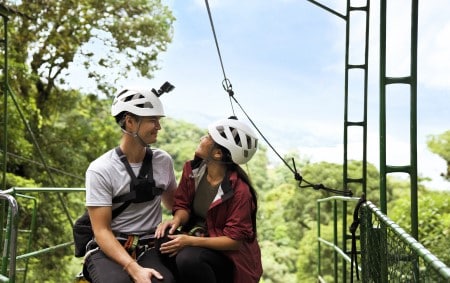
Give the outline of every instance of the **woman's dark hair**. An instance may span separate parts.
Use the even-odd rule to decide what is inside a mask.
[[[232,171],[236,171],[239,178],[245,182],[248,186],[251,194],[254,201],[255,209],[253,210],[251,215],[252,219],[252,223],[254,232],[254,236],[253,241],[256,237],[257,233],[257,229],[256,220],[258,207],[257,200],[257,195],[256,191],[253,186],[247,173],[237,164],[232,161],[231,154],[229,150],[222,146],[216,143],[216,147],[222,151],[222,161],[227,167],[227,171],[231,172]]]

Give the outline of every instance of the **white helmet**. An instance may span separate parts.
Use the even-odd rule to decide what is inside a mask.
[[[258,140],[251,128],[247,125],[239,121],[234,117],[229,117],[231,118],[220,120],[208,126],[208,130],[213,140],[218,144],[224,147],[230,151],[233,162],[239,164],[243,164],[249,161],[255,153],[257,149],[257,142]]]
[[[130,87],[132,88],[125,88],[117,92],[113,101],[111,109],[111,114],[115,117],[119,114],[123,112],[128,112],[133,114],[137,116],[157,116],[162,117],[164,116],[164,112],[162,104],[159,98],[156,94],[151,91],[146,89],[138,88]]]

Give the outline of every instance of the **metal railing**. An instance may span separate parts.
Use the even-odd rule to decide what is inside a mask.
[[[336,196],[317,200],[318,248],[318,281],[323,282],[333,280],[337,282],[349,282],[349,278],[353,281],[352,271],[357,269],[361,275],[362,282],[450,282],[450,268],[441,261],[400,227],[392,221],[370,202],[363,203],[359,210],[360,235],[356,235],[355,239],[359,240],[356,252],[357,261],[352,262],[351,252],[343,249],[343,241],[348,241],[352,239],[351,235],[344,229],[342,212],[343,202],[349,205],[356,204],[360,199],[352,197]],[[44,248],[38,248],[32,252],[29,244],[30,238],[24,237],[17,238],[19,233],[27,230],[31,238],[36,225],[30,220],[30,229],[19,229],[19,211],[17,199],[34,199],[26,194],[37,193],[83,193],[85,188],[12,188],[12,189],[0,192],[0,200],[8,205],[8,209],[2,209],[1,217],[6,218],[6,224],[1,235],[4,240],[0,282],[17,282],[17,261],[24,265],[23,282],[26,282],[27,259],[35,257],[73,245],[72,239],[67,242]],[[16,251],[20,240],[21,246],[28,246],[20,254]],[[351,222],[352,214],[345,214],[346,219]],[[36,207],[32,207],[31,215],[35,214]]]
[[[349,214],[347,221],[343,221],[342,213],[346,210],[343,204],[347,204],[348,202],[355,203],[360,199],[353,197],[336,196],[317,200],[318,249],[318,280],[321,282],[326,282],[328,278],[334,278],[334,282],[347,282],[347,276],[349,273],[346,269],[350,266],[351,260],[348,252],[343,249],[344,245],[342,241],[347,241],[348,237],[346,229],[346,222],[351,221]],[[324,222],[328,228],[332,225],[332,237],[327,239],[325,233],[330,235],[321,229],[325,227]],[[322,205],[327,205],[326,210],[326,215],[332,215],[332,219],[324,219],[322,212],[323,211]],[[332,259],[330,264],[328,259]]]
[[[0,199],[5,199],[9,201],[8,215],[4,215],[5,209],[1,209],[0,214],[0,219],[6,219],[6,224],[3,228],[0,236],[3,241],[3,253],[0,278],[0,282],[19,282],[18,273],[20,273],[20,282],[26,282],[28,267],[28,262],[30,258],[36,257],[62,249],[73,246],[73,240],[71,235],[67,234],[68,241],[55,244],[49,247],[37,247],[33,249],[32,240],[36,230],[37,199],[39,196],[32,196],[33,194],[60,193],[85,193],[85,188],[28,188],[15,187],[0,192]],[[30,227],[20,227],[18,216],[19,204],[25,204],[26,201],[32,201],[29,211],[24,211],[21,217],[25,217],[30,220],[26,222]]]
[[[345,229],[339,229],[340,224],[342,228],[343,216],[340,207],[344,203],[356,203],[360,199],[348,197],[331,197],[317,200],[318,238],[318,280],[325,283],[329,278],[333,278],[335,282],[352,282],[355,274],[351,274],[352,270],[360,272],[362,282],[375,282],[379,283],[392,282],[450,282],[450,268],[404,230],[385,215],[375,205],[368,201],[362,204],[359,210],[359,234],[355,238],[358,243],[354,256],[358,258],[355,262],[351,261],[352,252],[343,249],[343,242],[353,239]],[[326,214],[332,214],[332,220],[325,219],[323,205],[327,205]],[[326,226],[332,232],[328,234],[324,232]],[[345,215],[348,220],[353,216]]]
[[[5,230],[1,230],[5,232],[5,238],[2,257],[2,265],[0,277],[0,282],[15,282],[16,266],[17,239],[18,225],[18,215],[19,211],[16,199],[11,195],[6,193],[0,192],[0,200],[4,203],[8,203],[7,214],[7,220]],[[6,210],[3,208],[2,212]]]
[[[450,282],[450,269],[412,236],[382,213],[376,206],[368,202],[361,207],[360,215],[361,221],[361,252],[362,278],[363,282]]]

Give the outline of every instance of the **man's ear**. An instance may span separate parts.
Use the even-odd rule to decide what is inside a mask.
[[[134,123],[136,122],[136,118],[130,115],[126,115],[125,118],[125,125],[126,125],[128,129],[132,128]]]

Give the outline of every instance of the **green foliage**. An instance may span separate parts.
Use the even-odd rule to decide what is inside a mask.
[[[444,159],[447,163],[447,172],[441,174],[443,175],[446,179],[450,181],[450,130],[439,135],[433,136],[429,136],[428,139],[427,143],[429,148],[433,153],[437,154]]]
[[[272,242],[268,241],[261,241],[260,245],[262,252],[264,274],[261,282],[268,283],[275,283],[292,282],[296,282],[295,277],[295,263],[294,259],[298,257],[298,250],[294,247],[283,245],[278,245]]]
[[[269,172],[267,164],[268,164],[267,149],[260,144],[257,151],[251,160],[243,167],[247,172],[251,180],[252,184],[257,190],[262,192],[274,188],[275,184],[272,179],[268,176]]]
[[[450,266],[450,256],[448,252],[450,249],[450,243],[448,239],[450,235],[450,192],[422,191],[418,195],[419,204],[419,241],[436,256],[447,265]],[[400,227],[407,231],[411,225],[410,216],[410,197],[405,195],[404,197],[398,198],[392,202],[389,212],[390,218],[394,220]]]
[[[28,179],[24,177],[9,173],[6,173],[6,178],[7,184],[12,184],[8,187],[36,187],[39,185],[32,179]]]
[[[154,146],[155,147],[163,149],[170,153],[174,161],[175,170],[180,173],[185,162],[193,158],[196,149],[201,137],[207,133],[206,129],[204,130],[200,129],[191,123],[183,121],[176,121],[170,118],[164,118],[161,122],[162,129],[158,134],[158,139]]]
[[[98,88],[108,94],[113,86],[110,84],[119,78],[126,77],[133,71],[144,77],[151,78],[154,71],[158,69],[157,62],[158,53],[165,51],[172,38],[172,25],[175,19],[170,10],[158,0],[144,1],[102,1],[90,0],[68,1],[49,0],[36,2],[24,1],[5,1],[5,5],[13,7],[25,16],[14,16],[12,19],[9,39],[12,44],[10,53],[12,66],[18,66],[13,73],[21,81],[20,93],[28,96],[31,87],[35,86],[37,91],[38,103],[42,108],[47,99],[59,93],[53,87],[66,84],[65,75],[69,66],[75,61],[77,65],[85,67],[89,78],[93,79],[98,84]],[[26,88],[21,86],[27,80]]]
[[[299,254],[297,260],[297,272],[296,274],[297,278],[296,282],[317,282],[318,258],[317,254],[318,254],[317,228],[315,225],[311,230],[307,231],[298,244]],[[321,253],[321,276],[328,282],[332,282],[334,277],[329,277],[333,270],[324,270],[323,267],[332,267],[332,252],[330,252],[330,248],[322,244]],[[321,227],[321,237],[329,241],[332,237],[333,233],[332,226]]]
[[[7,166],[7,172],[23,172],[23,160],[32,158],[33,154],[33,146],[29,139],[26,124],[17,110],[15,106],[16,101],[20,108],[29,105],[28,111],[24,113],[24,119],[31,120],[38,113],[32,105],[35,105],[34,101],[27,98],[20,100],[16,97],[12,96],[7,96],[8,125],[15,125],[12,127],[8,126],[6,131],[7,137],[7,149],[10,154],[8,156],[9,158]],[[2,127],[0,134],[0,141],[2,145],[4,142],[5,137]],[[0,109],[4,110],[4,96],[1,96],[0,103]],[[3,123],[3,112],[2,114],[1,120]]]

